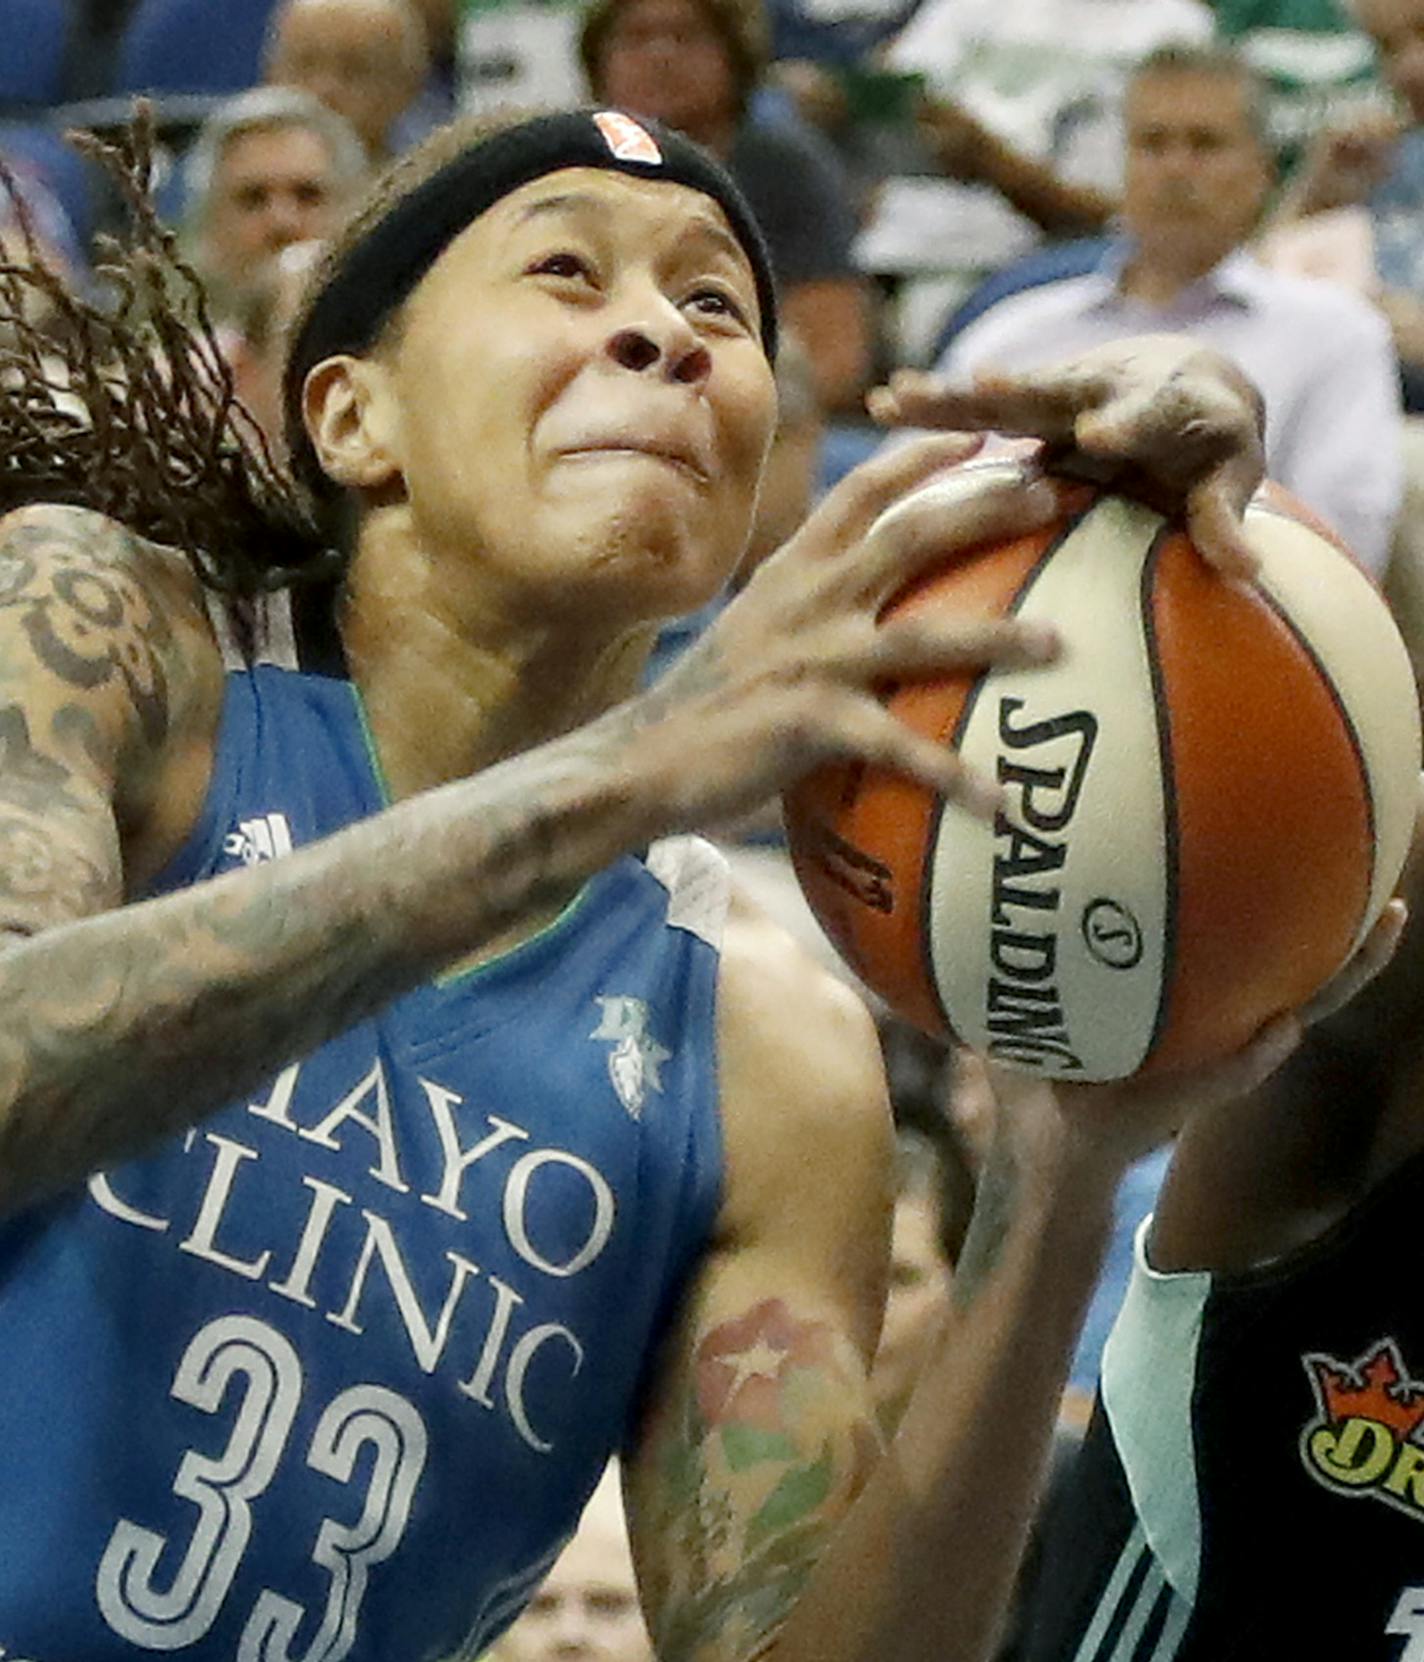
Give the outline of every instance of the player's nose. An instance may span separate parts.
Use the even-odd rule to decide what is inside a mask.
[[[605,352],[619,367],[637,373],[660,373],[670,379],[693,384],[707,380],[712,364],[710,352],[679,312],[669,306],[665,312],[652,313],[615,327],[610,333],[605,344]]]

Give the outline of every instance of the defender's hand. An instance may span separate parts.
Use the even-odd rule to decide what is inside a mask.
[[[877,421],[923,427],[986,428],[1045,440],[1043,467],[1123,489],[1185,519],[1187,530],[1205,557],[1224,572],[1248,576],[1257,566],[1241,529],[1241,514],[1263,476],[1263,405],[1253,385],[1223,356],[1175,336],[1149,336],[1104,347],[1050,368],[1018,374],[980,372],[970,387],[956,387],[926,374],[904,370],[868,396],[868,408]]]
[[[1261,1086],[1294,1052],[1307,1027],[1335,1013],[1367,986],[1391,961],[1408,915],[1404,901],[1392,899],[1351,961],[1301,1009],[1271,1021],[1240,1051],[1215,1063],[1139,1081],[1130,1080],[1108,1085],[1057,1085],[1058,1108],[1077,1137],[1101,1149],[1115,1164],[1124,1167],[1174,1134],[1192,1112],[1241,1099]]]
[[[945,500],[910,500],[892,517],[881,519],[891,505],[980,448],[977,437],[927,439],[865,464],[832,491],[792,540],[766,562],[703,639],[644,697],[623,709],[637,721],[642,760],[655,764],[670,827],[712,824],[760,802],[825,760],[848,757],[902,772],[987,818],[999,800],[997,787],[968,773],[948,747],[917,734],[885,708],[878,693],[895,681],[1047,661],[1056,646],[1043,626],[973,614],[937,622],[921,619],[880,620],[887,602],[922,570],[986,542],[1018,536],[1050,523],[1058,511],[1057,492],[1032,466],[1002,465],[960,475],[964,487]]]

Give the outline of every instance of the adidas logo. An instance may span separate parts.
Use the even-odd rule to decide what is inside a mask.
[[[293,846],[289,824],[285,814],[270,813],[254,818],[241,821],[236,829],[224,838],[223,853],[247,866],[255,865],[291,853]]]

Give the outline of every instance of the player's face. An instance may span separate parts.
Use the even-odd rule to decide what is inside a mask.
[[[1356,0],[1356,14],[1361,25],[1374,39],[1379,51],[1381,68],[1391,87],[1406,102],[1417,121],[1424,121],[1424,0]]]
[[[774,379],[760,343],[757,295],[750,265],[715,202],[690,188],[589,169],[569,169],[545,176],[503,198],[453,242],[410,297],[383,369],[394,413],[391,449],[416,540],[453,574],[477,566],[486,606],[493,596],[517,614],[640,623],[692,609],[716,592],[745,547],[774,418]]]
[[[1126,107],[1125,223],[1146,257],[1162,259],[1177,267],[1205,271],[1246,239],[1258,219],[1270,183],[1269,164],[1250,123],[1245,90],[1231,78],[1214,74],[1183,71],[1144,76],[1131,90]]]

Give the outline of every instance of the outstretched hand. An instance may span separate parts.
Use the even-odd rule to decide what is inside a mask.
[[[1241,514],[1263,477],[1262,404],[1256,389],[1225,357],[1176,336],[1149,336],[1108,346],[1046,369],[1016,374],[980,372],[970,386],[954,386],[932,375],[902,370],[868,396],[869,413],[881,423],[933,428],[986,429],[1043,440],[1045,469],[1117,487],[1183,518],[1191,538],[1208,561],[1229,575],[1251,575],[1257,563],[1242,531]]]
[[[1386,907],[1363,943],[1343,969],[1302,1008],[1269,1021],[1242,1049],[1218,1061],[1199,1067],[1106,1084],[1058,1084],[1054,1091],[1058,1113],[1073,1139],[1120,1170],[1171,1137],[1192,1113],[1242,1099],[1260,1087],[1294,1052],[1308,1027],[1334,1014],[1366,987],[1389,963],[1401,937],[1407,916],[1405,901],[1395,898]],[[1020,1100],[1026,1094],[996,1071],[996,1095],[1003,1104]]]

